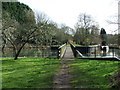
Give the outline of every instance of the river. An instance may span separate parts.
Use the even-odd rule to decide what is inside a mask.
[[[95,52],[91,52],[93,53],[89,52],[91,53],[85,53],[83,54],[82,52],[83,56],[88,57],[116,57],[120,58],[120,49],[109,49],[108,52],[103,52],[102,50],[98,50]],[[78,57],[80,56],[78,55],[77,55]]]
[[[33,47],[35,48],[23,48],[19,56],[20,57],[38,57],[43,58],[41,57],[45,58],[49,58],[47,57],[52,58],[57,58],[57,51],[56,50],[52,50],[49,48],[48,48],[41,50],[42,49],[35,47],[37,48]],[[14,57],[14,55],[13,48],[5,48],[4,51],[4,55],[2,52],[2,56],[3,58],[8,57]]]

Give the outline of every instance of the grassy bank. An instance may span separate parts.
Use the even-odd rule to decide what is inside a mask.
[[[108,61],[92,60],[87,60],[77,59],[70,64],[71,68],[71,72],[73,75],[74,76],[72,82],[71,80],[71,84],[73,87],[80,88],[110,88],[109,84],[110,84],[109,78],[119,69],[120,69],[118,66],[118,62],[120,65],[120,62],[116,61]]]
[[[3,88],[52,88],[53,84],[53,77],[58,71],[59,67],[60,63],[59,65],[59,60],[57,59],[48,59],[32,58],[22,58],[17,60],[9,59],[3,59],[2,62],[2,75],[3,83],[2,81]]]

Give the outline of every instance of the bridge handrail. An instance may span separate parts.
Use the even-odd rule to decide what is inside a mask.
[[[57,49],[59,49],[65,46],[66,44],[66,43],[62,45]]]
[[[80,54],[80,56],[83,57],[84,57],[76,48],[73,44],[70,43],[70,47],[71,46],[75,59],[77,56],[77,52],[79,56]]]
[[[66,43],[62,45],[58,48],[58,58],[62,58],[65,52],[66,48]]]

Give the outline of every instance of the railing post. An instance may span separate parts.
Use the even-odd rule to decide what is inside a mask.
[[[95,48],[95,59],[96,57],[96,46]]]
[[[77,56],[77,54],[76,47],[71,44],[70,43],[71,48],[72,48],[75,59]]]
[[[76,47],[74,47],[74,51],[75,55],[74,55],[76,59],[77,55]]]
[[[65,47],[66,44],[61,45],[58,49],[57,56],[58,59],[63,57],[63,54],[65,53],[62,52],[64,47]]]
[[[59,60],[60,56],[60,49],[62,48],[58,48],[57,57]]]

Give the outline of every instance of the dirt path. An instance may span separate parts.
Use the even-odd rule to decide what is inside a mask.
[[[67,47],[66,50],[65,54],[61,61],[62,66],[60,71],[59,72],[54,78],[54,88],[57,88],[55,89],[60,88],[71,88],[70,83],[70,81],[72,77],[72,75],[70,75],[69,71],[69,67],[68,63],[73,60],[74,60],[74,57],[72,52],[71,47]]]

